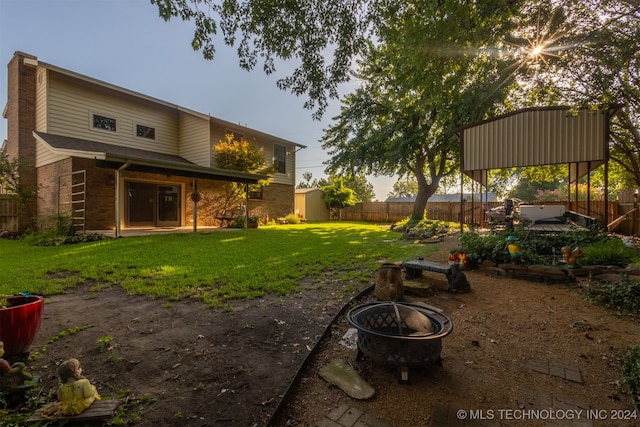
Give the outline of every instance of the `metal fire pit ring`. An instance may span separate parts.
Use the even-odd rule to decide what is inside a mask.
[[[440,355],[442,346],[441,339],[451,333],[453,329],[453,323],[450,318],[441,312],[418,304],[391,301],[393,302],[374,302],[361,305],[354,308],[348,312],[347,319],[358,331],[358,360],[365,356],[376,361],[398,366],[400,370],[400,382],[408,382],[408,366],[427,366],[441,363]]]

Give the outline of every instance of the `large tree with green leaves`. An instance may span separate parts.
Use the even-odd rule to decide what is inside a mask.
[[[329,99],[337,97],[339,84],[348,80],[353,59],[367,51],[367,40],[374,40],[399,54],[394,69],[395,75],[406,80],[406,86],[415,88],[422,97],[437,96],[443,92],[457,94],[463,88],[476,95],[479,91],[494,92],[490,82],[496,71],[475,65],[471,71],[463,59],[474,56],[503,62],[502,73],[520,74],[516,91],[505,111],[533,105],[554,105],[565,104],[600,107],[620,102],[625,104],[612,123],[612,159],[617,162],[640,184],[640,162],[638,52],[640,10],[636,0],[482,0],[411,0],[404,2],[384,0],[296,0],[281,2],[265,0],[152,0],[164,20],[175,18],[193,21],[195,28],[192,47],[203,52],[204,58],[213,59],[218,45],[228,45],[236,48],[241,67],[251,71],[260,63],[265,73],[273,73],[279,60],[292,61],[295,68],[291,75],[278,79],[278,86],[297,95],[308,95],[306,107],[315,110],[314,115],[317,119],[324,113]],[[451,123],[468,124],[474,115],[482,117],[486,111],[473,103],[474,97],[468,97],[467,107],[452,111]],[[453,57],[455,63],[441,79],[433,79],[430,66],[442,60],[444,69]],[[466,75],[467,80],[486,79],[473,88],[456,85],[458,75]]]
[[[432,2],[425,1],[408,4],[397,4],[379,27],[377,44],[370,43],[355,76],[363,82],[360,88],[344,97],[341,112],[326,131],[321,143],[331,156],[328,169],[331,173],[350,172],[415,178],[418,188],[411,218],[420,221],[424,216],[427,200],[437,189],[442,178],[456,170],[458,163],[458,140],[451,131],[456,127],[489,117],[499,108],[514,78],[511,58],[494,56],[489,48],[505,41],[504,36],[512,31],[516,9],[509,9],[507,2],[478,2],[454,1]]]
[[[515,108],[534,105],[569,105],[577,109],[589,108],[604,109],[619,106],[610,124],[611,135],[610,152],[611,159],[619,167],[611,168],[617,172],[611,176],[618,182],[635,181],[635,186],[640,186],[640,3],[634,0],[540,0],[531,4],[529,14],[533,19],[522,30],[537,35],[532,41],[532,46],[536,47],[536,55],[532,58],[536,63],[531,72],[520,77],[518,91],[511,94]],[[626,172],[627,176],[619,174],[620,169]]]
[[[201,51],[206,59],[214,59],[218,45],[236,47],[240,67],[249,71],[260,65],[267,74],[275,73],[278,60],[296,60],[296,67],[292,74],[277,80],[277,86],[298,96],[307,95],[306,108],[315,110],[315,116],[319,118],[325,112],[329,98],[338,98],[338,86],[349,79],[351,61],[362,49],[370,25],[371,11],[383,6],[386,1],[374,0],[297,0],[289,1],[255,0],[150,0],[158,9],[160,16],[166,20],[177,18],[193,22],[195,28],[192,43],[193,49]]]

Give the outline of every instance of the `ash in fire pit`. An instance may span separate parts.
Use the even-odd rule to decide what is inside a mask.
[[[376,361],[396,365],[400,369],[400,382],[408,382],[408,366],[427,366],[441,363],[440,353],[442,348],[441,339],[453,331],[453,324],[451,319],[439,311],[417,304],[402,302],[375,302],[362,305],[350,310],[347,316],[348,321],[358,330],[358,358],[365,356]]]

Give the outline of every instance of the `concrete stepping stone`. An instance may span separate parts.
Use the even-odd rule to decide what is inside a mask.
[[[580,384],[583,384],[583,380],[579,366],[574,362],[555,359],[550,360],[533,360],[525,362],[523,366],[528,369],[541,373],[557,377]]]
[[[358,373],[348,364],[344,361],[340,359],[334,359],[328,364],[319,369],[319,375],[327,382],[338,387],[351,397],[355,399],[364,400],[368,399],[374,396],[375,390],[372,386],[362,379]]]

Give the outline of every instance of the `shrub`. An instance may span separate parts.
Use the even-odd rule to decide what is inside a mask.
[[[459,230],[460,223],[448,222],[437,220],[424,219],[420,221],[415,221],[407,218],[393,224],[392,229],[403,233],[410,238],[427,238],[449,234]]]
[[[498,263],[509,262],[506,240],[508,236],[513,235],[518,239],[518,245],[524,261],[530,264],[551,264],[553,260],[561,259],[562,255],[560,251],[564,245],[573,248],[580,246],[585,254],[578,262],[582,265],[590,265],[599,264],[620,266],[625,267],[637,258],[635,250],[626,247],[619,238],[611,238],[603,233],[599,233],[595,230],[583,231],[571,231],[564,233],[548,234],[532,233],[522,228],[517,228],[513,230],[507,230],[481,235],[475,232],[463,233],[460,239],[464,250],[470,260],[476,263],[491,261]]]
[[[300,223],[300,219],[297,215],[293,214],[290,214],[285,217],[285,220],[287,224],[298,224]]]
[[[595,301],[610,309],[618,310],[622,312],[629,313],[640,314],[640,282],[627,280],[629,279],[624,278],[617,283],[605,282],[599,288],[598,293],[592,296]]]
[[[582,248],[584,255],[579,262],[583,265],[604,265],[620,267],[624,268],[637,260],[636,249],[626,247],[620,239],[616,238],[612,238],[605,241],[590,245]]]
[[[632,403],[640,410],[640,345],[636,345],[627,353],[623,370],[623,381],[628,390],[627,390],[631,397]]]

